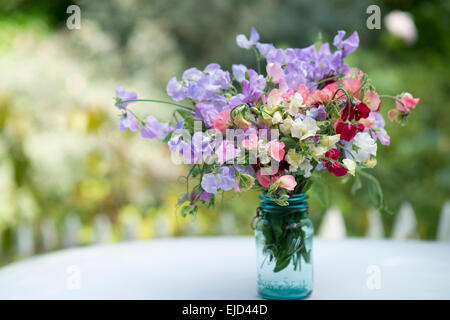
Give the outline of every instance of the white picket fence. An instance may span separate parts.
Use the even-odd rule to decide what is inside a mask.
[[[53,222],[49,220],[42,220],[38,229],[38,239],[41,250],[48,251],[60,247],[65,248],[81,245],[80,236],[82,229],[82,223],[75,213],[67,215],[61,233],[58,232]],[[390,237],[394,239],[413,239],[418,238],[416,215],[410,203],[404,202],[398,211]],[[323,238],[332,239],[341,239],[347,236],[345,221],[342,213],[337,207],[330,207],[325,213],[318,229],[318,235]],[[28,221],[18,225],[15,237],[15,250],[19,258],[27,257],[35,253],[36,246],[33,227]],[[94,218],[93,243],[108,243],[114,241],[113,227],[109,217],[104,214]],[[367,221],[366,238],[382,238],[387,236],[380,214],[377,210],[372,208],[366,212]],[[140,217],[129,217],[120,223],[120,240],[137,240],[141,224]],[[444,205],[441,212],[437,232],[437,241],[450,241],[450,199]],[[229,212],[223,212],[219,222],[219,232],[228,235],[234,235],[236,228],[236,223],[233,215]],[[170,236],[169,220],[162,217],[157,217],[154,226],[154,235],[158,238]],[[197,235],[199,224],[194,222],[188,225],[186,235]],[[62,234],[60,240],[58,234]]]

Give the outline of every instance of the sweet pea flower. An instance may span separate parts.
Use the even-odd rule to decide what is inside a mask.
[[[391,121],[397,120],[399,115],[399,110],[397,109],[393,109],[388,111],[388,117],[390,120]]]
[[[375,91],[369,90],[364,93],[364,95],[363,102],[369,107],[371,111],[379,111],[380,105],[381,105],[381,101],[378,94]]]
[[[319,129],[315,120],[310,117],[307,117],[303,120],[300,118],[295,119],[292,125],[291,129],[291,133],[292,137],[295,137],[301,140],[314,136]]]
[[[239,148],[235,148],[233,143],[229,141],[225,140],[223,140],[217,147],[215,151],[215,153],[218,157],[218,161],[221,165],[226,162],[235,158],[239,155],[240,151],[240,149]]]
[[[345,36],[346,32],[342,30],[339,30],[333,41],[333,45],[337,48],[343,51],[343,57],[355,51],[358,47],[359,43],[359,39],[358,35],[356,31],[351,34],[346,40],[343,40],[344,36]]]
[[[273,177],[273,182],[276,183],[276,182],[280,183],[280,187],[281,187],[289,191],[293,191],[297,183],[294,176],[290,175],[284,175],[280,177],[278,176]]]
[[[255,134],[251,134],[249,138],[242,141],[242,147],[249,150],[253,150],[257,148],[259,140],[257,135]]]
[[[249,49],[257,43],[260,37],[256,30],[252,27],[251,30],[250,39],[246,39],[248,38],[243,34],[241,34],[237,35],[236,40],[238,46],[245,49]]]
[[[180,101],[186,98],[187,94],[187,87],[183,86],[179,81],[177,81],[176,77],[172,77],[169,81],[166,87],[167,94],[175,101]]]
[[[270,156],[274,159],[279,162],[282,160],[283,160],[285,153],[285,149],[284,151],[285,144],[276,140],[273,140],[268,143],[268,151]]]
[[[354,144],[358,147],[358,151],[351,150],[350,152],[353,156],[356,161],[360,163],[368,161],[370,159],[370,155],[376,156],[377,147],[376,143],[369,133],[365,132],[359,132],[354,139]]]
[[[266,187],[266,188],[270,186],[270,182],[271,180],[270,175],[266,174],[264,174],[264,172],[261,168],[257,173],[257,179],[260,184],[264,187]]]
[[[121,132],[127,129],[128,129],[133,132],[135,132],[139,130],[139,126],[136,121],[136,119],[132,113],[128,111],[122,115],[119,121],[119,128]]]
[[[148,116],[145,121],[145,125],[142,127],[141,132],[141,136],[144,138],[155,138],[159,136],[160,134],[161,129],[160,124],[157,119],[151,116]]]
[[[420,100],[419,98],[413,98],[413,96],[409,93],[403,93],[400,97],[399,102],[397,99],[396,101],[396,105],[397,109],[407,114],[410,113],[410,109],[414,109]]]
[[[229,109],[225,109],[218,113],[217,117],[213,120],[212,121],[212,129],[220,132],[224,134],[225,134],[227,128],[229,127],[231,118],[230,114],[231,110]]]
[[[234,77],[238,82],[242,82],[245,78],[245,74],[247,71],[248,70],[246,66],[242,64],[233,64],[232,67],[232,72]]]
[[[136,100],[138,97],[136,92],[127,92],[123,86],[120,85],[116,87],[116,99],[120,101],[132,100]],[[123,109],[124,109],[131,103],[133,103],[133,101],[129,101],[131,102],[125,102],[116,104],[118,108]]]

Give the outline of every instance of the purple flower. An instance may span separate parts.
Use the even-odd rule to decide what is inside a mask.
[[[241,34],[237,35],[236,40],[238,46],[245,49],[248,49],[257,43],[260,37],[256,30],[255,30],[252,26],[251,31],[250,39],[246,39],[248,38],[243,34]]]
[[[151,116],[150,116],[146,118],[145,123],[141,130],[141,136],[144,138],[155,138],[159,136],[161,128],[159,123],[157,119]]]
[[[161,139],[165,139],[169,133],[173,131],[174,129],[170,124],[166,123],[160,123],[160,131],[158,137]]]
[[[230,190],[234,187],[235,181],[235,171],[233,167],[231,166],[223,166],[218,169],[220,176],[220,187],[221,189],[226,191]]]
[[[219,186],[220,180],[219,176],[215,174],[211,173],[207,173],[209,174],[204,174],[201,183],[202,189],[211,194],[217,194]]]
[[[230,88],[231,84],[231,81],[230,76],[228,71],[223,71],[220,66],[219,64],[211,63],[213,64],[209,64],[204,70],[204,73],[208,74],[209,78],[211,81],[213,85],[217,86],[221,89],[227,90],[226,89]]]
[[[128,129],[133,132],[135,132],[139,130],[139,125],[138,125],[134,116],[131,112],[127,111],[128,112],[124,113],[119,121],[119,127],[120,131],[124,131],[124,130]]]
[[[268,55],[271,50],[275,49],[273,45],[274,44],[268,43],[258,43],[260,42],[256,43],[256,46],[261,55],[265,57]]]
[[[137,97],[137,93],[133,92],[127,92],[123,86],[120,85],[116,87],[116,98],[121,101],[132,100],[136,100],[138,96]],[[123,109],[127,107],[130,103],[133,103],[133,101],[129,101],[131,102],[125,102],[117,104],[116,104],[119,108]]]
[[[162,123],[158,122],[158,120],[151,116],[150,116],[146,118],[145,123],[141,130],[141,136],[144,138],[154,138],[159,137],[157,138],[163,139],[172,131],[175,129],[167,123]]]
[[[169,81],[167,85],[166,90],[169,96],[175,101],[180,101],[186,98],[187,90],[187,88],[177,81],[176,77],[172,77]]]
[[[240,152],[240,148],[235,148],[233,143],[230,141],[224,140],[217,144],[216,147],[215,154],[217,155],[218,159],[218,161],[221,165],[226,162],[233,159],[238,156]]]
[[[344,36],[345,36],[346,32],[342,30],[340,30],[334,39],[333,44],[337,49],[342,50],[343,54],[343,58],[344,57],[348,54],[354,52],[358,47],[359,43],[359,39],[358,35],[356,31],[345,40],[343,40]]]
[[[212,125],[212,121],[217,118],[219,112],[218,111],[212,104],[205,102],[200,102],[202,103],[197,103],[195,107],[195,119],[199,120],[203,120],[206,126],[210,128]]]
[[[242,82],[245,78],[245,73],[247,72],[247,68],[245,65],[241,64],[233,64],[232,67],[232,72],[234,77],[238,82]]]
[[[320,107],[313,107],[306,111],[306,116],[310,117],[314,119],[322,120],[326,119],[327,115],[325,109],[323,105],[318,106]]]
[[[212,194],[207,192],[202,192],[200,195],[200,199],[204,201],[208,201],[212,196]]]
[[[390,145],[390,138],[385,129],[384,130],[385,125],[385,121],[381,114],[377,112],[370,112],[369,117],[374,117],[375,119],[372,128],[370,132],[372,137],[375,141],[378,139],[382,145]]]
[[[199,70],[196,68],[191,68],[184,71],[182,78],[183,82],[186,83],[193,82],[197,82],[204,76],[203,72]]]

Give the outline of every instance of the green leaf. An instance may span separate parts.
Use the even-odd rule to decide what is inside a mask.
[[[365,179],[365,180],[368,184],[368,192],[369,198],[373,205],[377,208],[382,208],[384,205],[384,197],[382,189],[380,184],[377,178],[369,173],[361,169],[357,169],[358,174]]]
[[[317,197],[320,202],[324,207],[328,207],[329,201],[328,187],[320,178],[316,177],[310,177],[311,181],[313,182],[310,189],[313,194]]]
[[[295,149],[298,145],[298,140],[294,138],[285,136],[286,137],[283,137],[279,140],[285,144],[285,150],[291,149]]]
[[[362,188],[362,184],[360,176],[358,172],[356,172],[355,175],[354,182],[352,186],[351,191],[352,195],[355,195],[358,190]]]

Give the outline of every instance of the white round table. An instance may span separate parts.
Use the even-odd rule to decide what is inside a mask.
[[[256,292],[255,246],[253,237],[207,237],[203,238],[179,238],[117,243],[68,249],[31,258],[0,268],[0,299],[258,299]],[[314,239],[314,290],[309,299],[450,299],[450,243],[417,241],[370,240],[354,238],[343,240],[332,240]]]

